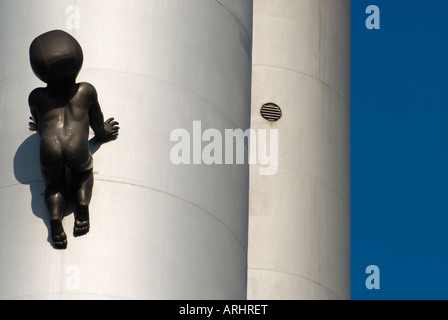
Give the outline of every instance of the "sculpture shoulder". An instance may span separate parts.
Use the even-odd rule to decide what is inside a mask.
[[[79,83],[79,87],[78,92],[79,93],[83,96],[88,97],[86,98],[96,99],[97,97],[97,92],[95,88],[92,84],[85,82],[81,82],[83,83]]]
[[[35,88],[30,94],[28,100],[29,106],[32,107],[32,108],[37,106],[42,99],[44,99],[46,95],[45,92],[45,88]]]

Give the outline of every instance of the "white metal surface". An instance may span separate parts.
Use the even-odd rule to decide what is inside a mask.
[[[202,128],[228,129],[248,127],[250,114],[252,0],[131,0],[127,1],[109,0],[44,0],[40,1],[2,0],[0,6],[0,147],[0,299],[66,299],[83,298],[106,299],[242,299],[246,298],[248,182],[248,165],[173,165],[170,160],[170,133],[177,128],[192,130],[193,120],[202,121]],[[28,59],[28,46],[37,35],[53,29],[61,29],[69,32],[77,38],[84,50],[84,66],[78,80],[92,83],[97,89],[105,117],[114,116],[120,123],[121,130],[117,140],[94,148],[95,183],[91,205],[91,231],[86,237],[74,238],[72,234],[73,214],[63,220],[68,239],[68,250],[54,251],[49,242],[48,219],[43,200],[44,186],[40,178],[37,135],[28,131],[28,95],[33,88],[43,85],[32,74]]]
[[[350,299],[350,14],[350,0],[254,0],[254,24],[252,117],[251,128],[256,129],[279,129],[279,168],[277,174],[272,176],[260,176],[258,166],[251,166],[250,181],[248,279],[248,299]],[[283,110],[283,119],[273,123],[264,120],[260,115],[260,107],[269,102],[278,104]]]

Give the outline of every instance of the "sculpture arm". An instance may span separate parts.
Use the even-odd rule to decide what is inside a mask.
[[[104,122],[104,117],[99,104],[97,94],[95,89],[91,85],[90,87],[92,98],[92,103],[89,109],[89,123],[94,132],[96,137],[101,141],[105,141],[106,140],[115,134],[119,132],[118,122],[114,121],[114,118],[110,118]]]
[[[37,92],[35,89],[29,96],[29,97],[28,101],[31,115],[29,125],[30,130],[34,131],[38,131],[38,116],[37,111],[35,107],[37,97]]]

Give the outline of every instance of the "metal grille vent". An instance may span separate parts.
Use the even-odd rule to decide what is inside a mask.
[[[272,103],[268,103],[264,105],[263,105],[261,109],[261,114],[263,118],[267,120],[272,122],[277,121],[282,117],[282,112],[281,108],[277,105]]]

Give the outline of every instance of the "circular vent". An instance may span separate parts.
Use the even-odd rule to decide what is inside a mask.
[[[268,103],[264,105],[263,105],[261,109],[261,114],[263,118],[267,120],[272,122],[277,121],[282,117],[282,112],[281,108],[277,105],[273,103]]]

